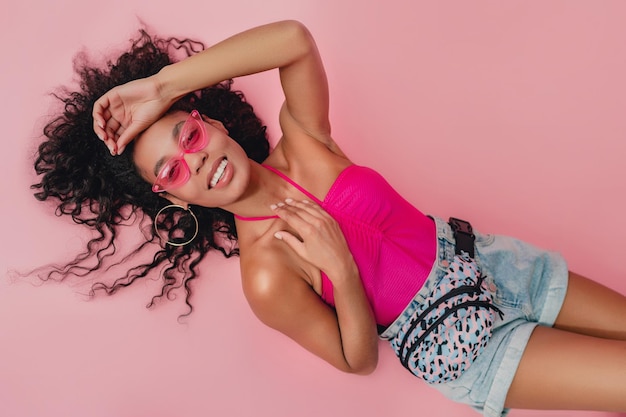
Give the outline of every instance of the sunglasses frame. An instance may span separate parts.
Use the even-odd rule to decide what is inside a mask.
[[[188,182],[191,176],[191,171],[187,163],[184,158],[184,155],[194,153],[199,151],[207,146],[209,142],[209,137],[201,115],[197,110],[193,110],[183,125],[178,138],[178,153],[167,161],[161,168],[158,173],[155,181],[152,186],[152,191],[158,193],[170,190],[181,186]],[[201,136],[199,142],[192,147],[186,146],[185,141],[194,130],[198,129]],[[182,178],[172,182],[167,180],[171,170],[177,167],[180,164]]]

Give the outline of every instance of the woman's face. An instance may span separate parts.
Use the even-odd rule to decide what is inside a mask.
[[[209,207],[218,207],[226,209],[243,195],[249,183],[250,171],[250,161],[241,147],[230,137],[221,122],[205,118],[204,125],[208,139],[207,145],[196,152],[186,153],[182,156],[189,168],[190,180],[178,187],[166,190],[164,196],[174,203],[184,205],[185,203]],[[159,170],[168,160],[180,154],[178,133],[190,114],[183,112],[175,112],[166,115],[151,126],[135,140],[133,159],[142,177],[150,184],[154,184]]]

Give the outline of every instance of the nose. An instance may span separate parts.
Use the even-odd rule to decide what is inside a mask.
[[[197,174],[203,166],[208,158],[208,154],[203,151],[199,151],[194,153],[186,153],[183,157],[185,161],[189,167],[191,174]]]

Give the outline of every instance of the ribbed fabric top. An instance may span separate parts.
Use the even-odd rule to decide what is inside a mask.
[[[268,169],[273,171],[321,206],[338,222],[357,265],[365,291],[378,324],[388,326],[397,318],[419,290],[430,273],[436,257],[436,229],[433,221],[410,204],[395,191],[380,174],[371,169],[353,164],[343,170],[334,182],[325,198],[321,201],[277,169],[264,165]],[[322,299],[334,307],[334,295],[331,281],[322,270]]]

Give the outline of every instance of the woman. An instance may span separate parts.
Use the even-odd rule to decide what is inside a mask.
[[[377,364],[377,336],[388,339],[406,368],[455,400],[470,404],[489,416],[502,415],[506,407],[626,410],[623,378],[626,371],[626,297],[570,272],[559,255],[542,251],[514,239],[475,234],[468,223],[454,219],[449,222],[428,217],[409,205],[375,171],[353,165],[333,140],[328,117],[328,88],[321,60],[312,37],[300,23],[289,21],[259,27],[239,34],[173,65],[167,60],[151,60],[144,68],[140,44],[106,72],[85,67],[82,72],[84,93],[66,97],[66,114],[46,128],[49,141],[42,145],[36,166],[43,177],[38,198],[61,198],[61,211],[97,228],[110,249],[129,205],[155,220],[149,240],[159,237],[164,246],[151,263],[134,269],[112,286],[95,286],[111,292],[128,285],[162,263],[172,262],[164,274],[163,296],[183,285],[189,294],[189,282],[195,277],[194,267],[210,247],[221,249],[227,255],[240,252],[243,289],[254,312],[261,320],[344,372],[370,374]],[[279,117],[283,136],[269,155],[263,129],[241,97],[228,91],[225,80],[278,67],[285,98]],[[93,130],[108,148],[110,156],[97,155],[105,147],[93,140],[87,144],[66,139],[89,136],[83,112],[93,104]],[[90,246],[88,254],[99,257],[99,268],[109,255]],[[63,274],[80,267],[80,256]],[[238,247],[231,250],[228,240],[237,237]],[[148,41],[147,54],[155,52]]]

